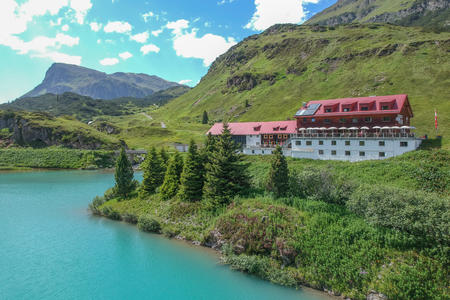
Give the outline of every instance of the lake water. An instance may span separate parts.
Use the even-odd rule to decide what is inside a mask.
[[[280,287],[236,271],[219,264],[217,256],[207,250],[164,238],[160,236],[141,232],[134,226],[90,215],[86,209],[93,197],[113,185],[113,174],[99,171],[35,171],[31,172],[0,172],[0,299],[295,299],[300,300],[325,299],[321,294]]]

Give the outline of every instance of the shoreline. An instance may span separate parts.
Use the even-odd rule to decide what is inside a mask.
[[[292,289],[303,291],[303,290],[310,294],[317,295],[325,299],[345,299],[339,296],[334,295],[329,292],[325,290],[321,290],[307,285],[302,284],[294,287],[290,286],[285,286],[280,284],[274,283],[266,279],[260,277],[254,274],[249,273],[244,271],[232,268],[230,264],[224,263],[222,260],[223,256],[221,251],[207,246],[202,244],[198,241],[191,241],[181,236],[169,237],[165,235],[161,232],[159,233],[142,231],[143,233],[152,235],[155,237],[165,239],[180,245],[184,247],[188,247],[197,251],[199,250],[204,252],[208,255],[214,256],[218,264],[225,266],[227,266],[230,270],[242,273],[247,276],[251,276],[258,279],[258,280],[262,280],[281,287],[283,288]],[[134,229],[141,231],[137,228],[137,224],[130,223],[123,220],[115,220],[103,215],[94,214],[88,208],[88,212],[92,217],[105,218],[111,221],[117,222],[134,227]],[[349,299],[351,298],[344,298]]]

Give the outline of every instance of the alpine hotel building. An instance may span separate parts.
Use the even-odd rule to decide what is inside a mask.
[[[421,142],[412,132],[415,128],[410,125],[410,120],[414,116],[408,100],[408,95],[401,95],[310,101],[302,106],[295,115],[295,120],[268,122],[249,122],[227,123],[234,140],[241,145],[244,154],[271,154],[277,145],[282,146],[284,155],[299,158],[356,161],[374,159],[382,159],[396,156],[417,149]],[[223,123],[216,123],[206,134],[219,135],[223,132]]]

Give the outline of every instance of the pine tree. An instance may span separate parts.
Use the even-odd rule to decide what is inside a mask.
[[[204,171],[203,160],[201,156],[197,150],[197,146],[193,140],[191,140],[188,153],[184,165],[180,180],[180,188],[178,194],[180,200],[184,201],[188,201],[192,202],[201,200],[202,196],[202,190],[204,182]]]
[[[215,150],[216,149],[216,145],[217,137],[212,135],[209,133],[206,138],[205,140],[204,147],[201,149],[200,154],[202,158],[203,162],[203,165],[206,166],[206,164],[208,161],[208,159]]]
[[[282,149],[279,145],[273,153],[272,161],[268,179],[266,185],[267,189],[273,193],[275,197],[283,197],[287,195],[289,187],[289,172],[288,167],[285,156],[283,154]]]
[[[206,111],[204,111],[203,114],[202,120],[202,124],[208,124],[209,120],[208,115]]]
[[[122,148],[118,157],[116,161],[115,174],[115,179],[116,183],[114,189],[116,194],[122,197],[128,197],[132,191],[137,187],[133,179],[134,174],[132,166],[125,152],[125,148]]]
[[[246,171],[247,165],[242,163],[242,157],[237,151],[237,147],[233,140],[227,124],[224,124],[223,132],[217,141],[213,151],[208,157],[208,162],[206,165],[206,176],[203,190],[204,196],[211,209],[214,209],[220,206],[230,203],[234,196],[245,190],[249,185],[249,179]]]
[[[157,187],[158,187],[162,184],[164,177],[164,170],[162,166],[162,161],[160,157],[157,153],[154,146],[147,154],[143,163],[142,164],[142,168],[144,172],[143,176],[142,189],[145,192],[150,194],[155,192]]]
[[[169,160],[167,170],[164,177],[164,181],[160,189],[160,195],[162,200],[168,200],[174,197],[177,193],[179,188],[180,182],[180,178],[183,168],[183,160],[179,153],[175,152]]]
[[[167,165],[169,159],[169,155],[167,153],[165,148],[163,147],[162,147],[159,154],[162,160],[162,163],[166,165]]]
[[[245,106],[246,108],[250,106],[247,98],[245,101]]]

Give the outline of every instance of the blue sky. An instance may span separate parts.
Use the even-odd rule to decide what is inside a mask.
[[[46,71],[54,61],[76,64],[109,73],[119,72],[134,72],[156,75],[166,79],[194,86],[207,71],[209,66],[216,57],[247,36],[260,32],[276,23],[302,23],[314,14],[335,3],[335,0],[147,0],[0,0],[0,102],[10,101],[29,91],[42,81]]]

